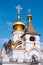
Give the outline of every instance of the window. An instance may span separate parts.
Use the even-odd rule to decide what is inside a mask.
[[[35,37],[31,36],[30,39],[30,41],[35,41]]]

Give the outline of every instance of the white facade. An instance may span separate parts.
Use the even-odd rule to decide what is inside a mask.
[[[33,54],[34,55],[38,56],[38,58],[39,58],[41,54],[40,47],[40,41],[39,43],[40,37],[36,35],[32,35],[26,34],[24,37],[23,46],[24,46],[26,51],[28,51],[28,53],[30,56],[31,58]],[[35,37],[35,41],[30,41],[30,37],[32,36]],[[35,42],[35,46],[34,44]]]
[[[14,31],[13,34],[13,41],[15,42],[20,39],[20,38],[24,32],[25,31]]]

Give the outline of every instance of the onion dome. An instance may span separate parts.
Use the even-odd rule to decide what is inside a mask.
[[[24,25],[23,21],[20,20],[20,10],[21,10],[23,9],[19,6],[21,5],[19,5],[15,8],[18,9],[18,20],[17,21],[13,23],[13,29],[19,31],[17,30],[21,31],[19,30],[24,30],[25,26],[25,23]]]
[[[13,29],[16,30],[24,30],[25,26],[25,25],[21,20],[17,20],[17,21],[13,23]]]

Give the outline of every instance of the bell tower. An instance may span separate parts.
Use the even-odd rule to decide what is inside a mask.
[[[24,39],[23,44],[23,46],[28,53],[29,53],[30,57],[32,57],[32,55],[36,55],[39,59],[40,55],[40,34],[37,34],[31,22],[32,18],[32,15],[30,14],[30,10],[29,8],[27,17],[28,23],[28,25],[25,31],[25,33],[20,37]]]

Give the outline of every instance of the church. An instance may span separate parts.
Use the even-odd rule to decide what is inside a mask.
[[[30,12],[30,8],[28,11],[27,17],[28,25],[27,27],[26,25],[20,18],[20,12],[22,9],[19,4],[16,8],[18,11],[18,18],[13,24],[13,30],[12,35],[13,33],[13,39],[8,42],[8,44],[5,43],[3,46],[1,53],[2,61],[2,65],[28,65],[29,62],[34,62],[32,61],[36,62],[34,61],[39,62],[40,61],[41,55],[40,42],[40,34],[37,34],[37,33],[34,28],[32,24],[32,16]]]

